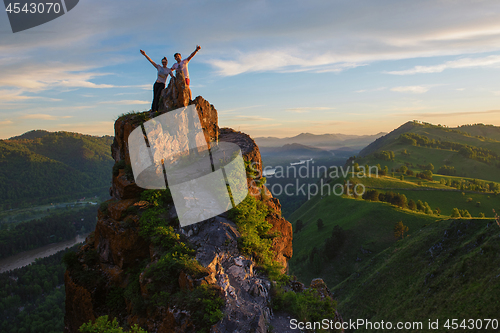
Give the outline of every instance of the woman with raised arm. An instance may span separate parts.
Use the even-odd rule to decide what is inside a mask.
[[[149,61],[158,71],[157,75],[157,79],[153,87],[153,100],[151,108],[151,111],[157,111],[159,106],[159,101],[162,90],[165,88],[168,75],[174,78],[173,74],[171,69],[167,67],[168,61],[165,56],[162,60],[162,66],[158,65],[142,50],[139,52],[146,57]]]

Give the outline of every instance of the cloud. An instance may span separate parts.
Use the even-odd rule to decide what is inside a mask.
[[[439,113],[434,113],[436,112],[430,113],[426,113],[414,114],[410,115],[406,114],[406,116],[419,117],[452,117],[463,116],[474,115],[493,114],[500,113],[500,110],[487,110],[485,111],[465,111],[461,112]]]
[[[72,116],[56,116],[45,114],[28,114],[30,115],[25,115],[20,117],[20,118],[25,119],[29,119],[48,120],[57,120],[61,119],[72,118]]]
[[[232,76],[244,73],[253,72],[261,72],[272,71],[284,73],[307,72],[321,73],[332,72],[340,72],[349,69],[367,65],[363,63],[343,62],[337,63],[335,56],[329,55],[324,55],[316,56],[305,53],[301,50],[294,49],[276,50],[273,49],[261,52],[252,52],[249,54],[239,52],[238,56],[231,60],[215,59],[209,60],[206,62],[213,66],[219,75],[226,76]]]
[[[125,105],[129,105],[144,104],[148,104],[152,103],[150,101],[132,100],[121,100],[117,101],[105,101],[98,103],[101,104],[110,104]]]
[[[429,107],[425,106],[408,106],[404,107],[395,107],[389,110],[392,111],[415,111],[429,109]],[[407,114],[402,114],[403,116],[407,116]]]
[[[428,87],[420,86],[402,86],[398,87],[395,87],[390,89],[391,91],[407,93],[421,94],[426,92],[430,89]]]
[[[442,72],[447,69],[467,68],[484,67],[500,67],[500,55],[492,55],[487,57],[479,58],[465,58],[457,60],[451,61],[446,62],[442,64],[431,66],[416,66],[412,69],[405,70],[399,71],[392,71],[386,72],[387,74],[400,75],[409,75],[421,73],[437,73]]]
[[[114,121],[95,121],[93,122],[87,122],[71,123],[59,124],[55,125],[60,129],[58,130],[63,130],[72,132],[76,132],[84,134],[97,135],[101,136],[102,135],[113,135]]]
[[[68,64],[44,63],[46,64],[35,66],[31,65],[13,64],[4,69],[0,78],[0,86],[6,86],[11,88],[21,89],[21,91],[39,92],[50,89],[59,88],[92,88],[96,89],[105,88],[112,88],[116,86],[105,84],[97,84],[89,81],[97,77],[108,75],[108,73],[102,73],[90,72],[91,68],[88,66]]]
[[[415,3],[392,1],[379,2],[367,1],[349,2],[343,3],[311,2],[306,5],[292,0],[293,6],[287,6],[287,15],[281,15],[284,7],[282,2],[265,3],[264,9],[256,13],[250,7],[247,14],[241,16],[241,24],[234,26],[231,32],[220,34],[237,46],[232,49],[226,49],[208,61],[220,75],[229,76],[252,72],[274,71],[279,72],[337,72],[383,60],[393,60],[497,51],[500,49],[500,16],[499,5],[493,1],[481,1],[480,7],[475,3],[462,2],[451,5],[448,1],[420,1]],[[240,42],[234,41],[232,35],[238,35]]]
[[[170,4],[156,1],[139,2],[130,0],[120,0],[120,6],[126,10],[116,11],[117,1],[107,2],[88,0],[66,15],[22,34],[3,34],[0,53],[0,69],[3,73],[7,64],[19,58],[23,62],[47,63],[55,58],[76,67],[87,65],[89,70],[117,64],[137,61],[138,51],[132,55],[130,49],[142,45],[153,47],[156,54],[171,54],[178,51],[184,54],[191,51],[197,43],[201,44],[205,60],[221,75],[229,76],[252,72],[296,72],[307,71],[316,73],[339,72],[377,61],[495,51],[500,49],[500,11],[496,0],[484,0],[479,3],[463,1],[456,2],[425,0],[415,3],[392,0],[381,2],[366,0],[351,2],[312,1],[305,3],[297,0],[257,1],[248,2],[224,1],[217,3],[186,0],[183,4],[183,15],[169,17],[168,27],[183,26],[183,29],[154,30],[150,23],[164,21],[164,12],[170,9]],[[75,79],[66,82],[70,87],[109,88],[109,85],[91,83],[91,78]],[[158,38],[176,41],[157,45]],[[0,29],[8,30],[8,22],[1,22]],[[39,89],[40,82],[33,82],[30,89]],[[143,89],[151,89],[149,85]]]
[[[273,121],[273,119],[272,118],[268,118],[257,116],[251,116],[239,115],[235,117],[238,119],[231,119],[246,122],[265,121]]]
[[[6,89],[4,90],[0,90],[0,102],[10,102],[23,101],[29,99],[33,98],[31,97],[20,95],[22,94],[22,90],[18,89]]]
[[[299,107],[295,108],[288,108],[284,110],[288,112],[299,113],[308,113],[311,111],[320,111],[329,110],[333,110],[336,108],[328,107]]]
[[[365,89],[354,91],[357,93],[371,92],[382,91],[388,88],[386,87],[378,87],[380,88],[369,89]]]
[[[252,105],[254,106],[249,106],[236,108],[223,110],[222,111],[218,111],[219,114],[225,114],[246,109],[257,108],[257,107],[261,107],[264,105]]]
[[[0,121],[0,126],[2,126],[9,125],[13,123],[11,120],[6,120],[4,121]]]

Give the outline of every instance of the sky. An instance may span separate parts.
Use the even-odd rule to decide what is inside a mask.
[[[139,52],[141,48],[158,64],[165,55],[171,67],[174,62],[173,53],[180,52],[185,59],[199,44],[202,48],[191,61],[189,67],[193,96],[201,95],[219,110],[219,126],[242,131],[254,137],[267,136],[285,137],[307,132],[316,134],[333,133],[367,135],[390,131],[408,121],[417,120],[454,127],[463,124],[482,123],[500,126],[500,1],[473,0],[365,0],[283,1],[245,0],[175,1],[81,0],[76,7],[59,18],[28,30],[12,33],[6,12],[0,13],[0,140],[32,130],[68,131],[94,135],[113,135],[113,122],[124,112],[150,110],[156,70]]]

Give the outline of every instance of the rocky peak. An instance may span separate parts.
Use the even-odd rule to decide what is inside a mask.
[[[153,280],[146,272],[161,260],[162,255],[152,241],[142,236],[140,219],[151,203],[140,200],[142,189],[135,184],[131,166],[128,138],[132,131],[151,119],[182,106],[195,105],[207,143],[224,141],[236,144],[240,147],[243,158],[251,169],[247,176],[250,194],[269,207],[265,220],[272,225],[271,232],[275,234],[272,243],[274,260],[280,262],[284,271],[292,254],[292,225],[281,216],[281,205],[264,186],[255,186],[262,174],[260,151],[254,140],[244,133],[225,128],[219,129],[216,108],[200,96],[190,102],[181,71],[176,78],[162,91],[160,112],[147,112],[124,115],[115,121],[115,137],[111,149],[115,163],[110,191],[111,198],[101,206],[95,231],[86,239],[86,243],[75,256],[73,268],[69,268],[65,275],[66,299],[65,332],[76,332],[82,324],[103,315],[117,316],[122,325],[138,324],[152,332],[196,332],[196,320],[187,309],[171,304],[139,311],[137,304],[151,303]],[[204,221],[181,228],[177,225],[174,232],[196,249],[195,258],[206,273],[198,277],[183,270],[175,277],[160,281],[162,285],[170,285],[181,290],[193,290],[200,286],[211,286],[218,289],[225,302],[223,319],[211,328],[211,332],[267,332],[267,325],[271,320],[270,298],[271,282],[251,257],[243,255],[238,248],[238,240],[241,236],[235,223],[225,213]],[[160,218],[170,223],[176,220],[176,211],[173,204],[169,204]],[[129,296],[130,290],[137,290],[136,294]]]

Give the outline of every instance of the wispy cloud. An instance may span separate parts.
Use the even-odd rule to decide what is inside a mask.
[[[74,68],[59,68],[56,67],[45,70],[38,68],[28,68],[4,71],[0,79],[0,86],[19,88],[24,91],[39,92],[50,89],[59,88],[92,88],[96,89],[107,88],[112,88],[116,86],[105,84],[97,84],[90,81],[93,78],[106,75],[105,73],[82,72],[74,72]],[[17,70],[31,74],[29,75],[19,75]]]
[[[318,111],[333,110],[336,108],[328,107],[298,107],[296,108],[289,108],[285,109],[285,111],[295,113],[308,113],[312,111]]]
[[[150,104],[151,103],[150,101],[132,100],[119,100],[117,101],[105,101],[98,103],[101,104],[110,104],[127,105],[146,104]]]
[[[0,126],[12,125],[10,124],[14,123],[10,120],[3,120],[5,121],[0,121]]]
[[[409,75],[423,73],[438,73],[442,72],[447,69],[467,68],[484,67],[493,67],[497,68],[500,67],[500,56],[496,55],[491,55],[491,56],[480,58],[466,58],[445,62],[446,63],[430,66],[416,66],[411,69],[399,71],[392,71],[386,72],[387,74],[400,75]]]
[[[386,87],[381,87],[377,88],[369,89],[365,89],[354,91],[357,93],[371,92],[382,91],[388,88]]]
[[[85,134],[98,135],[103,135],[105,134],[112,135],[114,126],[114,121],[94,121],[94,122],[66,123],[57,124],[57,127],[66,131],[76,132]]]
[[[421,94],[426,92],[430,89],[428,87],[420,86],[399,86],[401,87],[396,87],[389,89],[392,91],[397,92],[408,93]]]
[[[29,119],[48,120],[56,120],[63,119],[72,118],[72,116],[57,116],[46,114],[27,114],[29,115],[24,115],[19,118],[25,119]]]
[[[218,74],[224,76],[232,76],[249,72],[261,72],[272,71],[284,73],[308,72],[321,73],[333,72],[335,73],[361,66],[365,66],[367,64],[344,61],[338,61],[334,55],[325,54],[318,56],[313,56],[300,50],[289,49],[283,50],[277,50],[273,49],[268,51],[244,53],[239,52],[238,56],[232,60],[214,59],[206,61],[215,68]]]
[[[54,102],[61,101],[61,99],[51,98],[40,96],[30,96],[22,95],[24,90],[20,89],[3,89],[5,90],[0,90],[0,103],[4,103],[15,102],[30,100],[36,99],[37,100],[49,101]]]
[[[428,109],[430,108],[426,106],[406,106],[404,107],[395,107],[389,110],[390,111],[416,111]],[[404,116],[405,116],[409,115],[405,113]]]
[[[472,111],[454,112],[444,113],[446,112],[420,113],[410,115],[406,114],[405,116],[420,117],[454,117],[461,116],[478,115],[491,114],[495,114],[500,113],[500,110],[488,110],[484,111]]]
[[[264,105],[251,105],[253,106],[248,106],[236,108],[231,109],[219,110],[218,113],[220,114],[224,114],[231,113],[237,111],[248,109],[257,108],[257,107],[261,107]]]
[[[254,116],[238,115],[236,117],[238,121],[248,122],[265,121],[271,121],[274,119],[258,116]]]

